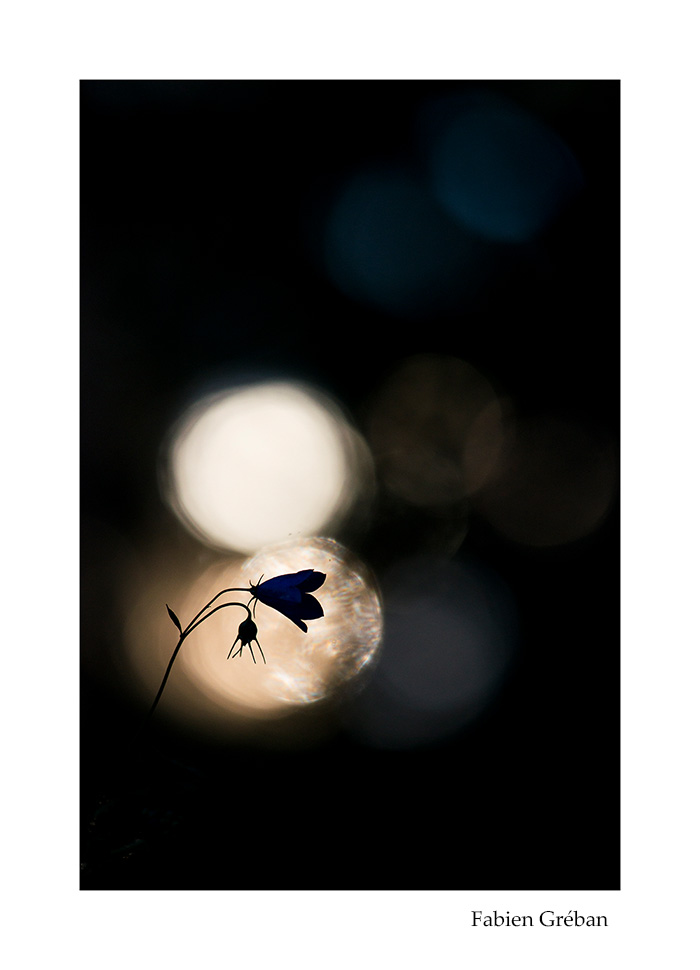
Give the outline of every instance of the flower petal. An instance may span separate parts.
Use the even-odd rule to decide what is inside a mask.
[[[324,611],[319,601],[313,596],[307,593],[303,593],[300,605],[300,615],[307,619],[315,619],[324,616]]]
[[[308,628],[303,619],[315,619],[324,616],[323,608],[316,598],[310,595],[309,591],[318,589],[326,579],[326,575],[310,568],[293,574],[285,574],[256,585],[251,584],[251,595],[262,603],[276,610],[296,624],[302,631],[307,632]]]
[[[325,580],[325,574],[309,569],[293,574],[287,574],[273,578],[257,585],[250,584],[252,595],[265,604],[273,606],[278,601],[297,603],[301,601],[302,593],[317,589]]]
[[[306,570],[298,574],[300,576],[304,573],[308,573],[308,577],[303,579],[298,585],[298,588],[306,592],[311,592],[319,588],[325,582],[326,574],[313,570]]]

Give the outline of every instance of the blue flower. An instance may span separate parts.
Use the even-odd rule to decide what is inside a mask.
[[[317,599],[309,594],[325,583],[326,575],[311,568],[291,574],[285,574],[251,586],[250,590],[253,598],[283,614],[300,628],[303,632],[307,632],[308,628],[304,620],[320,618],[325,615],[323,609]]]

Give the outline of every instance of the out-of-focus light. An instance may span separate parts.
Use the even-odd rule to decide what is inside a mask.
[[[256,650],[255,664],[247,647],[241,657],[226,659],[246,610],[237,606],[221,609],[185,639],[155,716],[188,723],[207,733],[230,737],[270,734],[286,716],[317,702],[338,696],[370,667],[381,644],[383,621],[378,595],[365,567],[335,541],[313,537],[269,549],[244,562],[241,558],[222,560],[201,572],[155,575],[128,612],[126,630],[127,660],[138,678],[140,695],[145,699],[154,696],[177,641],[177,632],[166,613],[164,595],[185,626],[219,590],[257,583],[262,573],[267,578],[310,568],[326,573],[325,583],[313,594],[323,606],[324,617],[309,621],[306,634],[278,612],[257,603],[255,621],[266,664]],[[216,602],[249,602],[246,593],[229,593]]]
[[[411,504],[427,507],[459,502],[478,491],[488,480],[497,463],[502,442],[503,413],[501,404],[492,386],[478,371],[463,360],[442,355],[420,355],[403,361],[381,386],[371,405],[367,429],[368,440],[374,456],[378,475],[387,488]]]
[[[432,129],[432,144],[429,151],[432,186],[437,199],[464,226],[488,239],[509,242],[523,242],[537,235],[553,221],[581,188],[584,178],[575,156],[553,130],[517,105],[492,94],[473,94],[467,97],[434,104],[425,126]]]
[[[473,721],[497,694],[515,649],[515,611],[508,591],[497,577],[475,563],[462,565],[453,561],[427,558],[402,562],[384,580],[385,633],[382,652],[373,679],[355,701],[350,716],[349,729],[369,744],[384,748],[410,748],[441,740]]]
[[[366,498],[371,482],[371,463],[366,445],[329,398],[306,387],[287,382],[269,382],[237,388],[203,400],[193,406],[175,428],[169,449],[165,497],[178,516],[197,536],[215,547],[249,553],[290,536],[333,531],[360,497]]]
[[[325,233],[325,263],[332,280],[347,295],[397,315],[415,318],[464,306],[483,285],[491,258],[483,242],[456,224],[444,213],[426,188],[416,179],[403,171],[386,168],[356,173],[340,190],[328,218]]]
[[[612,504],[616,488],[616,472],[611,448],[591,432],[559,416],[540,416],[515,419],[508,428],[507,441],[497,471],[486,489],[478,497],[478,508],[501,534],[519,543],[541,547],[561,545],[587,536],[598,528]]]

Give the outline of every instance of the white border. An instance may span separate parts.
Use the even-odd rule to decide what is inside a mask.
[[[326,968],[529,967],[547,968],[633,965],[684,966],[698,954],[693,928],[698,806],[696,750],[698,537],[696,226],[698,163],[693,30],[680,5],[665,6],[663,21],[621,4],[492,4],[475,10],[440,2],[424,6],[376,2],[341,6],[324,3],[196,4],[139,3],[16,4],[3,19],[3,350],[4,486],[8,570],[5,605],[16,616],[4,629],[2,738],[6,741],[3,829],[11,857],[4,861],[6,946],[19,966],[42,966],[64,957],[77,967],[205,966]],[[404,78],[622,78],[623,102],[623,887],[620,893],[375,892],[371,893],[81,893],[77,891],[76,752],[77,719],[77,533],[78,79],[135,77]],[[470,909],[534,913],[546,908],[600,912],[610,917],[607,930],[476,930],[469,927]]]

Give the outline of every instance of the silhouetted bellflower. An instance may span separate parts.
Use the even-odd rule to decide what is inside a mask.
[[[228,657],[242,655],[244,647],[248,646],[255,663],[255,657],[252,644],[256,644],[265,663],[265,657],[257,637],[258,631],[250,607],[252,602],[254,611],[258,601],[276,610],[289,619],[305,633],[309,630],[304,620],[316,619],[324,616],[323,608],[311,592],[317,590],[325,581],[327,575],[312,569],[305,569],[292,574],[286,574],[255,584],[250,583],[249,588],[228,588],[217,593],[184,628],[174,611],[166,604],[168,615],[180,633],[179,640],[170,660],[161,684],[149,713],[149,718],[153,713],[163,691],[177,654],[185,639],[193,630],[219,610],[234,606],[243,608],[248,616],[240,623],[237,635],[230,649]],[[221,595],[232,592],[245,592],[251,595],[248,605],[234,600],[212,606]],[[240,647],[234,655],[234,649],[240,640]]]
[[[319,618],[325,615],[320,603],[310,593],[320,587],[326,579],[325,574],[311,569],[306,569],[293,574],[286,574],[251,586],[250,591],[254,599],[280,612],[298,626],[304,633],[309,629],[303,620]]]

